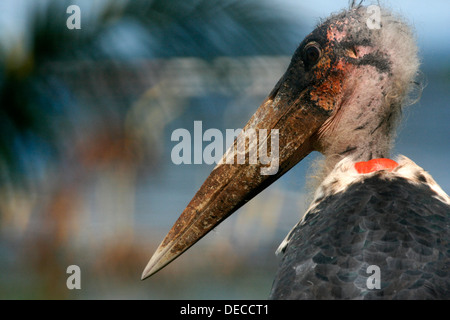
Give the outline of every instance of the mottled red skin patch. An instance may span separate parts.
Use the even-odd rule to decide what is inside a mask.
[[[323,55],[319,62],[313,67],[312,71],[319,84],[314,89],[310,91],[310,100],[315,102],[322,108],[328,111],[332,111],[335,107],[338,100],[342,98],[342,95],[345,77],[349,74],[349,70],[353,65],[347,61],[345,57],[336,57],[335,47],[338,42],[344,39],[346,34],[342,27],[349,22],[345,21],[342,21],[338,24],[334,24],[330,25],[327,31],[327,44],[323,49]]]

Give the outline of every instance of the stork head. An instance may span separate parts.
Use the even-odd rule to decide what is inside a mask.
[[[296,54],[310,54],[314,60],[320,57],[311,67],[306,64],[308,58],[304,59],[305,72],[313,75],[316,83],[310,94],[310,99],[321,106],[332,110],[331,115],[318,130],[314,144],[316,150],[337,161],[342,157],[352,155],[355,160],[366,161],[372,158],[387,157],[398,120],[407,95],[418,69],[417,47],[410,28],[399,18],[377,6],[364,7],[360,6],[331,17],[317,28],[314,32],[307,36],[298,49]]]
[[[158,271],[186,250],[222,221],[281,176],[312,151],[316,150],[337,161],[342,157],[351,156],[357,161],[366,161],[376,157],[387,157],[397,118],[418,68],[417,48],[410,28],[400,19],[382,8],[357,6],[329,17],[301,42],[294,54],[287,70],[266,99],[245,126],[243,132],[249,129],[267,129],[267,135],[277,129],[279,134],[278,172],[270,175],[261,174],[262,163],[229,164],[225,160],[214,169],[178,219],[156,251],[142,274],[143,279]],[[232,156],[237,144],[236,140],[226,154]],[[247,155],[255,145],[247,142]],[[259,137],[259,141],[265,141],[268,137]]]

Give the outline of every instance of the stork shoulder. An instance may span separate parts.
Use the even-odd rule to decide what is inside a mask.
[[[394,167],[390,166],[385,168],[381,166],[376,170],[366,173],[361,173],[357,169],[356,163],[349,157],[345,158],[336,164],[334,168],[326,178],[325,178],[316,191],[312,202],[306,213],[308,213],[314,210],[318,203],[326,197],[335,194],[345,191],[349,186],[359,183],[368,178],[376,176],[381,179],[389,179],[402,178],[413,184],[427,184],[435,193],[435,198],[449,205],[450,205],[450,198],[436,182],[429,173],[406,156],[400,155],[395,159],[398,165]]]
[[[323,181],[317,189],[312,200],[311,204],[302,218],[287,235],[278,248],[276,252],[277,255],[284,252],[289,243],[289,240],[293,230],[305,223],[305,218],[309,215],[317,213],[317,208],[322,201],[326,198],[333,195],[344,192],[352,185],[358,183],[362,183],[364,180],[375,176],[382,180],[391,180],[399,178],[406,180],[409,183],[416,185],[424,184],[428,186],[434,193],[433,197],[438,200],[450,206],[450,198],[436,182],[431,175],[406,156],[400,155],[396,158],[397,166],[385,168],[381,166],[376,170],[366,173],[361,173],[358,169],[351,157],[345,158],[336,164],[334,168],[330,173]]]
[[[399,177],[403,177],[411,183],[416,184],[426,184],[437,194],[433,197],[435,198],[449,205],[450,205],[450,197],[446,193],[436,182],[429,173],[405,156],[401,155],[398,158],[399,166],[393,170],[393,174]]]

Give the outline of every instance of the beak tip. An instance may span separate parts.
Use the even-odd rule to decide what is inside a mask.
[[[142,280],[146,280],[144,279],[148,278],[166,266],[170,261],[176,257],[177,256],[173,257],[168,252],[167,247],[162,247],[160,246],[153,255],[147,264],[142,274],[141,279]],[[172,257],[172,259],[169,258]]]
[[[144,271],[141,276],[141,281],[142,281],[149,277],[148,273],[144,270]]]
[[[141,280],[144,280],[148,278],[152,275],[158,271],[159,270],[155,270],[155,268],[153,264],[149,262],[145,268],[141,276]]]
[[[153,256],[150,260],[142,273],[141,280],[144,280],[148,278],[157,272],[161,269],[161,267],[157,262],[157,260],[155,264],[155,260]]]

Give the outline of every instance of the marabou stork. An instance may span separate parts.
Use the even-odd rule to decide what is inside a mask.
[[[380,7],[379,27],[369,27],[371,16],[366,7],[358,5],[331,16],[306,37],[295,52],[288,69],[243,129],[279,129],[279,171],[273,175],[262,175],[260,171],[264,164],[219,164],[211,173],[158,248],[143,272],[143,279],[163,268],[236,210],[285,173],[314,149],[325,156],[324,177],[314,196],[313,202],[301,220],[288,235],[277,251],[283,255],[270,295],[274,299],[441,299],[450,298],[450,199],[427,172],[403,155],[395,161],[388,159],[396,126],[417,73],[419,64],[414,36],[407,24],[401,18]],[[374,288],[368,285],[370,265],[379,268],[379,286]],[[227,152],[233,152],[237,141]],[[259,139],[268,139],[268,135]]]

